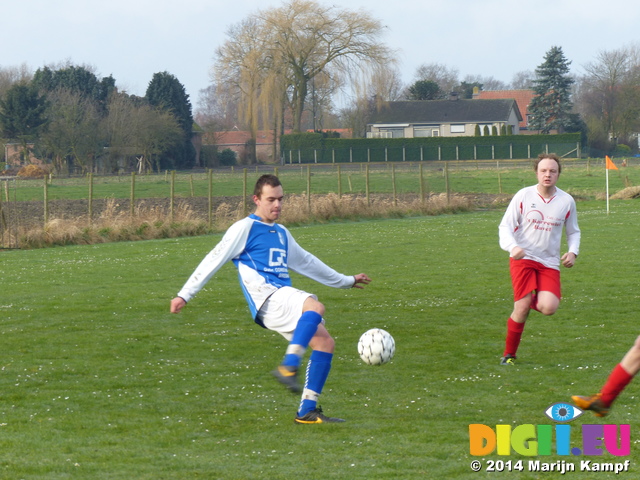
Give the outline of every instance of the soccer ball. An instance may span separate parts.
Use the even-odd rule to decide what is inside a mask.
[[[361,358],[366,364],[373,365],[380,365],[388,362],[393,358],[395,351],[395,343],[393,337],[385,330],[375,328],[369,330],[362,335],[358,342],[358,352]]]

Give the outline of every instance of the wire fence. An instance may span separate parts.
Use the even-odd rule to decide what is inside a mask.
[[[434,195],[477,194],[510,195],[525,186],[536,182],[530,160],[499,160],[357,163],[338,164],[258,165],[247,167],[233,167],[187,172],[166,172],[159,174],[119,176],[47,177],[43,179],[27,179],[16,177],[0,178],[0,248],[17,248],[19,233],[32,228],[47,229],[48,224],[57,219],[74,219],[81,225],[89,226],[108,212],[113,215],[136,217],[143,207],[161,212],[170,222],[174,221],[178,209],[186,209],[212,226],[216,220],[216,213],[222,204],[230,205],[237,215],[247,214],[252,206],[251,198],[254,182],[262,173],[274,173],[282,179],[286,194],[305,195],[310,207],[312,197],[326,194],[362,196],[368,203],[373,196],[384,195],[394,200],[408,196],[424,200]],[[604,159],[564,159],[561,183],[578,194],[589,195],[603,186]],[[615,189],[640,184],[640,158],[630,158],[616,161],[622,168],[613,178]]]

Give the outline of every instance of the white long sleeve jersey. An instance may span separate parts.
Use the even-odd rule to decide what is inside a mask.
[[[289,270],[299,273],[327,286],[338,288],[352,288],[356,278],[338,273],[298,245],[288,230],[283,226],[276,223],[270,224],[262,222],[258,216],[252,214],[230,226],[221,240],[201,262],[177,295],[187,302],[193,298],[225,263],[232,259],[238,270],[239,281],[254,320],[258,323],[257,314],[266,299],[279,288],[291,285]]]
[[[578,225],[575,201],[569,194],[557,188],[554,196],[549,199],[544,199],[537,191],[536,185],[519,190],[512,199],[499,226],[499,244],[503,250],[510,252],[517,245],[525,251],[525,258],[536,261],[550,268],[559,269],[560,263],[560,252],[563,226],[565,227],[568,246],[568,251],[578,255],[580,243],[580,230]]]

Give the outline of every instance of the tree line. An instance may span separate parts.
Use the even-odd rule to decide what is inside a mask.
[[[373,113],[386,101],[407,100],[428,101],[442,99],[455,91],[462,98],[471,98],[474,90],[533,89],[535,96],[530,108],[530,127],[540,132],[583,132],[584,152],[592,151],[596,156],[621,151],[637,152],[640,125],[640,47],[633,45],[600,53],[577,74],[570,72],[571,61],[564,56],[561,46],[553,46],[534,69],[515,73],[510,83],[477,75],[461,77],[457,69],[439,63],[423,63],[407,86],[401,79],[396,52],[384,44],[385,25],[363,10],[355,11],[335,5],[325,5],[314,0],[285,0],[281,6],[259,10],[228,28],[225,41],[215,49],[210,86],[200,91],[198,112],[192,114],[191,103],[178,80],[166,72],[155,74],[143,98],[118,91],[113,77],[99,78],[87,67],[67,65],[58,68],[44,67],[31,76],[25,69],[0,69],[0,130],[5,140],[22,143],[25,156],[28,144],[34,144],[38,156],[50,162],[58,171],[87,171],[98,164],[105,170],[136,167],[146,169],[191,168],[196,160],[190,140],[194,122],[208,132],[241,130],[251,132],[249,163],[258,162],[255,149],[258,130],[271,130],[275,136],[273,158],[278,158],[277,139],[287,131],[299,132],[346,128],[356,137],[366,137],[366,126]]]
[[[28,160],[32,154],[49,164],[59,174],[82,173],[97,171],[109,172],[136,170],[144,171],[194,167],[196,155],[192,142],[193,120],[191,104],[184,88],[176,78],[167,72],[156,73],[150,81],[144,98],[118,91],[114,77],[98,78],[90,67],[65,65],[58,68],[47,66],[39,69],[31,76],[23,69],[3,69],[0,76],[0,131],[6,143],[19,143],[21,160]]]

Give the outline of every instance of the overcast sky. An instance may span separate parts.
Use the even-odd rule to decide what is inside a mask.
[[[198,105],[199,91],[210,85],[210,72],[216,48],[224,42],[227,29],[258,9],[266,9],[282,5],[282,0],[109,0],[100,2],[89,0],[20,0],[3,4],[0,51],[0,67],[13,67],[25,64],[32,69],[68,61],[76,65],[93,66],[98,77],[113,75],[119,89],[142,97],[154,73],[166,71],[172,74],[184,85],[194,107]],[[617,49],[640,42],[640,11],[635,0],[538,0],[534,2],[508,0],[458,0],[454,2],[427,0],[346,0],[335,4],[351,10],[365,9],[387,27],[383,41],[398,52],[403,82],[412,83],[417,66],[437,62],[458,70],[461,79],[468,75],[490,76],[508,83],[516,72],[536,69],[551,46],[560,46],[571,65],[573,73],[581,74],[584,64],[595,61],[599,52]],[[332,4],[331,0],[318,0],[324,4]]]

